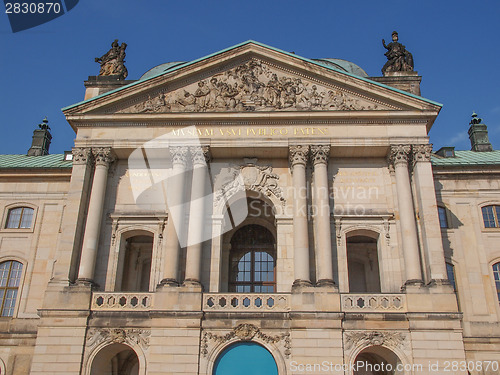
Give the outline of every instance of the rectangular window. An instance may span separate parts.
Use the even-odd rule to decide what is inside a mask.
[[[482,212],[483,220],[485,228],[494,228],[499,227],[498,223],[498,219],[500,215],[500,206],[486,206],[482,208]]]
[[[446,263],[447,277],[453,287],[454,291],[456,291],[456,283],[455,279],[454,268],[453,264],[449,263]]]
[[[448,223],[446,209],[445,207],[438,207],[438,211],[440,226],[442,228],[449,228]]]
[[[497,263],[493,265],[493,270],[495,283],[498,301],[500,302],[500,263]]]

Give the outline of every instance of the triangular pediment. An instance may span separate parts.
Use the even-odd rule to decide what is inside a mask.
[[[399,111],[436,109],[435,105],[430,104],[423,99],[387,87],[370,80],[323,66],[312,61],[266,47],[259,44],[248,43],[167,71],[157,76],[127,86],[98,98],[64,109],[67,115],[78,114],[166,114],[170,113],[293,112],[370,111]]]

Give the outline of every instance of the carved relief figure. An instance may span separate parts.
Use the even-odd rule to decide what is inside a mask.
[[[99,58],[95,58],[95,62],[100,63],[100,69],[99,76],[103,76],[118,75],[120,79],[125,79],[128,74],[127,70],[124,64],[125,60],[125,50],[128,44],[123,43],[119,46],[117,38],[113,42],[109,51]]]
[[[251,60],[236,67],[167,94],[158,94],[147,99],[150,103],[140,103],[121,111],[125,113],[150,112],[183,112],[188,111],[197,112],[250,111],[331,110],[350,110],[377,109],[379,105],[366,102],[362,103],[357,99],[349,96],[339,90],[332,89],[304,81],[300,78],[285,75],[278,71],[272,69],[260,60]]]
[[[382,73],[398,71],[413,71],[414,67],[413,57],[411,53],[406,50],[405,46],[398,42],[398,34],[395,30],[392,34],[392,42],[386,45],[384,39],[382,39],[383,46],[388,50],[385,54],[388,60],[385,64],[382,69]]]

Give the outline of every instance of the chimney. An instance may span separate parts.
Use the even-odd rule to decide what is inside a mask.
[[[49,154],[49,148],[51,141],[52,137],[50,133],[50,128],[48,125],[48,121],[46,117],[45,117],[42,122],[39,126],[40,129],[34,130],[33,135],[32,144],[27,154],[29,156],[40,156]]]
[[[470,127],[468,131],[469,137],[471,144],[471,150],[479,152],[489,151],[493,151],[493,149],[488,136],[487,126],[482,123],[482,119],[474,112],[472,115],[472,119],[470,123]]]

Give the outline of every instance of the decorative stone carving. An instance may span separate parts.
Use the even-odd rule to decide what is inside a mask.
[[[257,59],[253,59],[233,68],[168,93],[164,91],[149,95],[140,103],[119,111],[123,113],[151,113],[184,112],[273,111],[317,111],[340,110],[365,110],[386,109],[384,105],[375,102],[371,102],[366,98],[346,93],[337,88],[318,85],[312,81],[304,80],[297,75],[286,74]]]
[[[122,43],[119,47],[118,38],[112,42],[111,49],[101,57],[95,58],[95,62],[100,63],[100,69],[99,76],[118,76],[119,79],[125,79],[128,74],[127,70],[124,64],[126,55],[125,50],[128,44]]]
[[[410,71],[414,71],[414,66],[413,57],[411,53],[406,50],[405,46],[398,42],[398,34],[395,30],[392,34],[392,42],[386,45],[384,39],[382,39],[383,46],[388,50],[385,54],[388,60],[382,68],[382,72],[384,75],[388,72]]]
[[[268,335],[264,333],[256,326],[252,324],[244,323],[237,326],[230,332],[224,335],[219,335],[209,332],[204,332],[201,342],[201,352],[204,357],[207,357],[209,342],[212,341],[223,344],[236,337],[243,341],[251,341],[255,336],[267,343],[275,344],[283,340],[284,352],[285,358],[289,358],[291,351],[291,341],[289,332],[273,336]]]
[[[309,146],[305,145],[292,145],[294,146],[289,146],[289,156],[290,164],[292,168],[296,164],[301,164],[305,166],[307,162],[307,160],[309,153]]]
[[[114,156],[110,147],[100,147],[98,148],[92,148],[92,151],[96,165],[102,165],[108,167],[115,160]]]
[[[413,160],[414,163],[423,161],[428,162],[430,162],[432,149],[432,144],[421,144],[412,146]]]
[[[311,148],[311,158],[313,162],[314,166],[315,165],[319,163],[325,164],[328,164],[328,162],[330,151],[330,146],[328,145],[312,145]]]
[[[352,349],[355,345],[361,344],[364,346],[379,346],[383,345],[392,348],[398,348],[405,349],[408,344],[407,339],[407,335],[403,333],[397,332],[384,332],[375,331],[371,332],[349,332],[345,334],[345,348],[348,350]]]
[[[279,176],[273,172],[272,166],[243,165],[232,169],[229,173],[232,173],[232,178],[223,177],[227,182],[217,189],[214,197],[215,205],[218,205],[223,198],[228,199],[239,191],[249,190],[259,192],[268,197],[274,196],[284,206],[286,203],[282,190],[278,184]],[[218,175],[216,179],[221,178]]]
[[[389,161],[394,167],[400,164],[405,163],[403,164],[408,164],[411,149],[411,145],[392,145],[390,150],[389,157]]]
[[[193,165],[205,165],[209,163],[211,157],[210,156],[210,151],[209,146],[202,146],[200,147],[190,147],[189,149],[192,157]]]
[[[86,342],[86,347],[93,348],[104,342],[111,343],[117,343],[136,344],[140,346],[145,350],[149,347],[149,339],[151,334],[151,330],[141,329],[115,328],[90,328],[87,333]]]
[[[172,164],[177,164],[181,165],[185,167],[187,163],[188,150],[189,150],[187,146],[171,146],[169,148],[172,158]]]
[[[82,148],[74,147],[72,150],[73,157],[72,161],[74,166],[75,165],[84,165],[91,162],[92,158],[92,152],[90,148]]]

